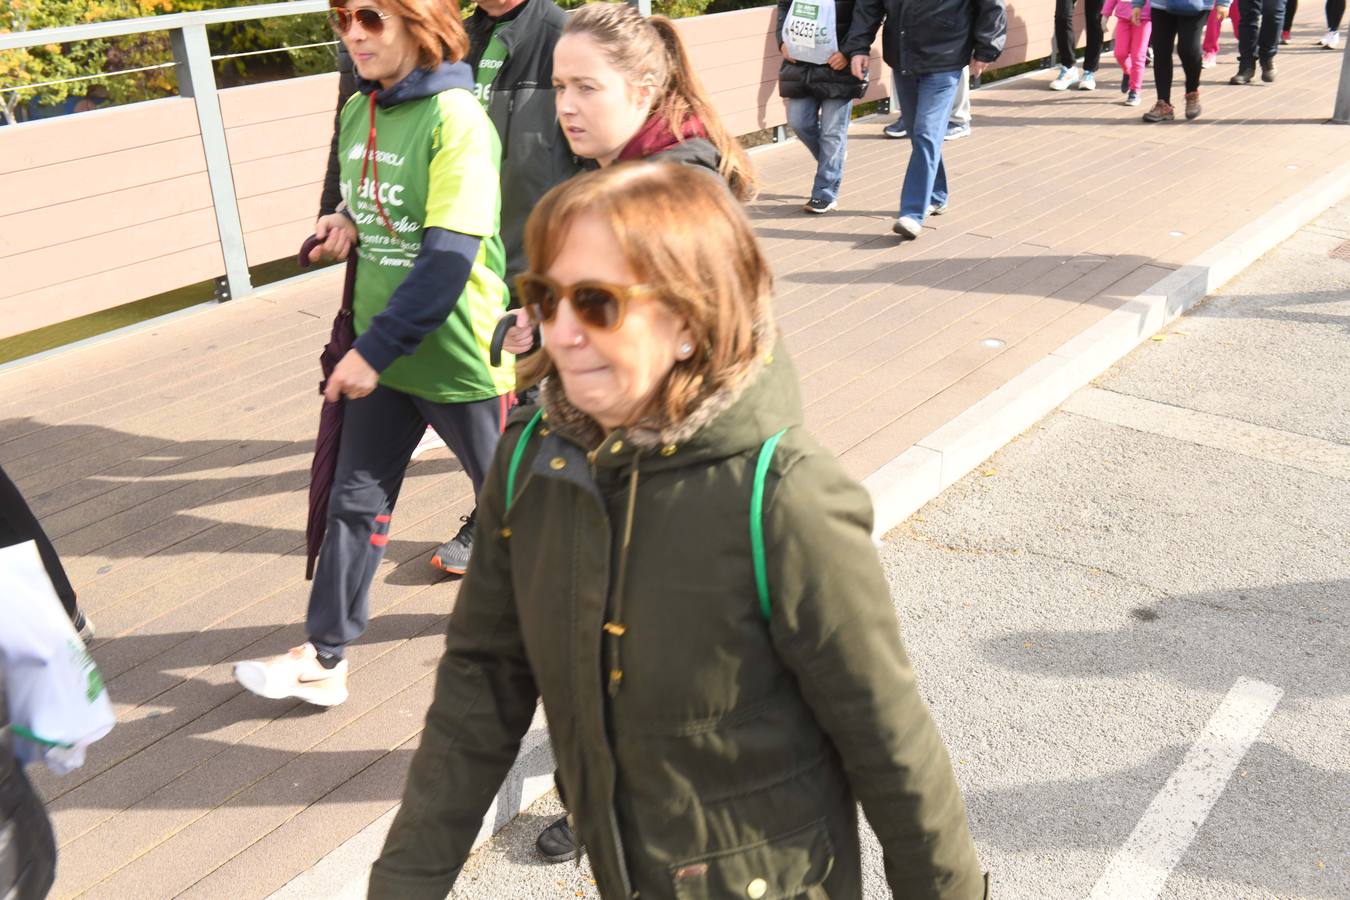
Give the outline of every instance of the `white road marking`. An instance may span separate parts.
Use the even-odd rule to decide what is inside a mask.
[[[1151,900],[1160,894],[1169,875],[1185,853],[1249,747],[1255,742],[1283,695],[1283,689],[1253,679],[1239,678],[1208,722],[1205,729],[1149,807],[1094,888],[1088,900]]]

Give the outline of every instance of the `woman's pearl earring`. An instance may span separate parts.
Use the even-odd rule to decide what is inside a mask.
[[[681,358],[686,359],[692,355],[693,349],[692,344],[686,341],[680,345],[680,350]]]

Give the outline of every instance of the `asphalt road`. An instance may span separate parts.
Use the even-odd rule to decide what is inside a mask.
[[[964,790],[979,850],[999,898],[1167,897],[1179,899],[1350,898],[1350,306],[1350,261],[1330,255],[1350,238],[1350,204],[1347,199],[1164,332],[887,536],[882,551],[902,630]],[[455,890],[459,898],[597,896],[585,865],[541,866],[531,849],[534,836],[559,810],[551,794],[474,855]],[[868,897],[887,897],[874,844],[868,856]],[[1269,705],[1241,701],[1243,687],[1255,684]],[[1116,894],[1099,883],[1114,864]]]

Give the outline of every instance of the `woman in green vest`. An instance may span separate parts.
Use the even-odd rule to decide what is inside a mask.
[[[324,706],[347,699],[345,647],[363,633],[368,620],[369,588],[388,541],[390,519],[412,452],[429,423],[457,456],[477,494],[504,424],[515,376],[512,366],[489,366],[491,334],[508,301],[499,228],[499,138],[476,97],[473,72],[461,61],[469,45],[455,6],[437,0],[332,0],[331,21],[355,63],[359,87],[341,111],[338,140],[342,205],[338,212],[320,219],[315,232],[324,242],[314,256],[342,259],[354,245],[357,255],[353,319],[357,340],[327,381],[325,397],[345,400],[344,420],[324,542],[318,560],[307,612],[307,641],[280,656],[237,663],[235,676],[250,691],[269,698],[293,697]],[[466,567],[473,525],[466,523],[460,572]]]
[[[499,447],[480,502],[480,537],[450,621],[433,699],[399,810],[371,877],[370,898],[443,898],[452,887],[542,697],[557,765],[557,781],[603,898],[862,898],[858,801],[886,853],[886,878],[895,897],[980,900],[987,890],[947,751],[919,694],[872,537],[869,495],[803,430],[799,384],[772,322],[770,271],[743,210],[719,178],[696,166],[622,163],[569,180],[545,196],[526,225],[530,270],[520,278],[520,297],[543,331],[543,351],[523,364],[523,380],[541,379],[541,409],[517,412]]]

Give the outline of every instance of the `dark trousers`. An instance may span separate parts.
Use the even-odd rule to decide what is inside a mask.
[[[1291,32],[1298,6],[1298,0],[1287,0],[1285,12],[1283,19],[1283,31]]]
[[[1152,33],[1151,42],[1154,52],[1154,73],[1157,95],[1160,100],[1170,103],[1173,78],[1173,56],[1174,52],[1181,58],[1187,93],[1198,91],[1202,69],[1202,39],[1209,13],[1205,11],[1194,15],[1177,15],[1153,7],[1152,12]]]
[[[478,494],[504,425],[509,406],[507,396],[472,403],[440,404],[382,386],[359,400],[347,400],[328,515],[327,529],[317,562],[307,613],[307,635],[317,649],[342,657],[345,646],[361,635],[368,624],[369,589],[387,544],[391,516],[413,452],[429,424],[457,457]]]
[[[1239,68],[1254,68],[1257,60],[1270,60],[1278,53],[1280,33],[1283,27],[1285,11],[1285,0],[1237,0],[1240,6],[1240,19],[1238,29]]]
[[[0,548],[30,541],[35,541],[44,566],[56,592],[72,621],[77,618],[76,595],[55,549],[13,481],[0,468]]]
[[[1075,0],[1056,0],[1054,24],[1055,45],[1059,64],[1065,66],[1074,66],[1076,57],[1073,25]],[[1101,19],[1103,0],[1084,0],[1084,9],[1087,40],[1083,65],[1084,71],[1097,72],[1104,41],[1104,35]]]
[[[1346,0],[1327,0],[1325,8],[1328,31],[1339,31],[1346,8]]]

